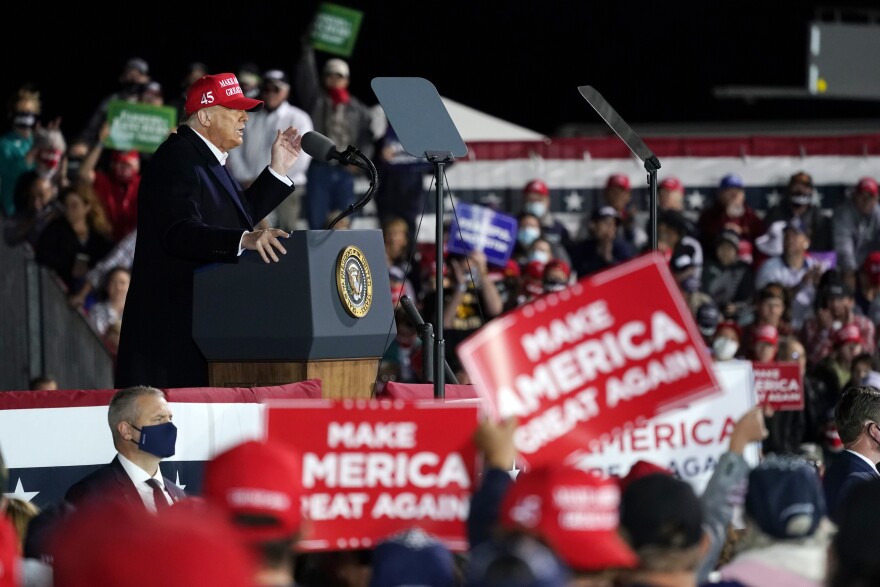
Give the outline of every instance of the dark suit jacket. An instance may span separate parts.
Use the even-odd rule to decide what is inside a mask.
[[[138,198],[138,234],[133,262],[130,287],[127,295],[117,361],[115,388],[137,385],[148,385],[162,388],[206,386],[208,382],[207,364],[192,337],[193,297],[193,271],[210,263],[235,263],[241,236],[281,203],[293,190],[266,170],[245,191],[218,162],[203,140],[188,126],[182,125],[154,153],[142,176]]]
[[[91,473],[70,487],[65,495],[65,501],[77,506],[91,501],[121,499],[129,503],[142,506],[143,502],[137,489],[120,462],[118,456],[108,464]],[[186,498],[187,494],[171,480],[163,476],[165,488],[175,503]]]
[[[823,486],[829,517],[835,522],[836,511],[845,500],[847,494],[857,483],[880,476],[876,468],[871,466],[862,459],[848,451],[842,451],[832,462],[828,468],[823,479]]]

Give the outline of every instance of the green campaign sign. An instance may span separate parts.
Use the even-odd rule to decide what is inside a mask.
[[[118,100],[114,100],[109,103],[107,121],[111,130],[104,145],[109,148],[123,151],[136,150],[140,152],[153,153],[158,147],[177,126],[177,113],[175,108],[166,106],[155,106]]]
[[[346,57],[351,56],[363,16],[361,11],[330,3],[323,3],[318,7],[312,31],[312,45],[318,50]]]

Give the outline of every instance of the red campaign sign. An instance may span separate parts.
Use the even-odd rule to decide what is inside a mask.
[[[280,400],[267,403],[266,426],[268,438],[292,445],[302,459],[303,515],[310,520],[310,530],[298,546],[307,551],[319,551],[370,548],[388,536],[415,525],[434,535],[453,551],[465,551],[467,547],[465,524],[477,469],[477,452],[471,437],[477,429],[479,404],[475,402],[449,404],[434,400],[414,402],[351,400]]]
[[[460,344],[458,353],[491,418],[518,417],[515,441],[521,457],[532,467],[549,462],[561,462],[575,451],[593,447],[632,424],[640,425],[660,412],[720,391],[704,342],[661,253],[650,253],[583,279],[561,292],[545,295],[507,315],[495,319]]]
[[[774,411],[794,411],[804,409],[804,396],[801,372],[799,362],[753,362],[753,370],[758,405],[768,404]]]

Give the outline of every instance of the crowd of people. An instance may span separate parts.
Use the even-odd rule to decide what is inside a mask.
[[[880,320],[880,189],[872,177],[854,178],[851,194],[831,212],[816,207],[811,174],[792,174],[783,201],[762,214],[748,207],[743,179],[733,173],[720,178],[714,200],[702,211],[685,211],[683,183],[669,176],[660,183],[656,235],[635,206],[629,177],[613,173],[578,227],[567,227],[550,208],[551,185],[534,178],[521,190],[520,209],[503,211],[517,218],[516,242],[509,261],[495,266],[480,250],[446,256],[443,265],[443,323],[449,363],[459,383],[469,382],[457,354],[458,344],[482,326],[530,301],[651,250],[654,237],[715,361],[798,362],[806,401],[803,410],[770,414],[754,408],[739,421],[703,495],[659,464],[642,463],[621,480],[603,479],[562,465],[528,471],[513,480],[515,422],[483,423],[475,439],[487,466],[472,500],[467,526],[470,551],[456,554],[414,527],[372,549],[295,557],[295,545],[308,526],[301,520],[295,467],[289,453],[262,441],[242,444],[208,461],[203,496],[190,496],[161,474],[160,461],[173,454],[176,430],[161,390],[121,384],[108,415],[117,458],[71,488],[64,503],[42,512],[14,500],[1,503],[12,523],[0,525],[0,586],[23,576],[28,584],[129,584],[154,580],[149,553],[167,557],[168,571],[187,584],[272,585],[639,585],[874,585],[880,574],[868,521],[880,517],[880,401],[877,339]],[[266,262],[285,252],[278,239],[297,227],[322,228],[353,203],[356,168],[300,155],[299,137],[310,128],[377,158],[390,179],[377,199],[398,333],[382,360],[378,380],[423,381],[419,335],[399,301],[406,294],[427,322],[437,323],[437,267],[430,248],[418,248],[413,234],[426,168],[403,155],[391,128],[377,134],[374,114],[347,90],[351,70],[343,59],[329,59],[319,68],[313,52],[305,47],[294,76],[277,69],[242,68],[238,74],[209,75],[203,64],[191,64],[180,95],[164,95],[142,58],[126,62],[117,92],[101,100],[85,128],[65,137],[59,121],[40,123],[40,93],[24,86],[11,97],[8,108],[12,129],[0,139],[0,205],[7,244],[32,247],[36,261],[54,272],[73,306],[86,315],[113,354],[118,348],[140,226],[142,251],[163,262],[141,264],[141,287],[158,289],[174,268],[183,284],[201,262],[233,259],[245,249],[258,251]],[[109,149],[107,112],[112,99],[173,106],[185,122],[155,154]],[[169,305],[143,289],[138,326],[146,337],[159,319],[175,321]],[[202,190],[204,224],[191,222],[194,212],[170,200],[173,188]],[[156,352],[174,353],[178,362],[195,348],[185,335],[174,335],[180,346],[152,345]],[[759,441],[766,456],[751,472],[742,457],[745,445]],[[207,161],[217,168],[216,185],[186,176]],[[204,375],[198,361],[186,362],[186,381],[198,385]],[[733,523],[737,494],[745,484],[743,526]],[[216,90],[234,87],[217,106],[204,100]],[[126,372],[130,379],[143,379],[140,363]],[[189,321],[178,318],[174,332],[189,332]],[[217,242],[189,238],[215,230]],[[247,203],[222,196],[220,185]],[[114,556],[90,557],[95,548]]]
[[[171,406],[160,389],[139,385],[115,392],[106,413],[116,456],[69,487],[62,501],[40,508],[19,497],[0,497],[0,586],[145,586],[154,582],[159,571],[186,585],[368,587],[436,586],[441,587],[631,587],[764,586],[868,587],[880,581],[879,541],[872,522],[880,520],[880,479],[875,466],[880,457],[880,390],[866,385],[844,391],[836,411],[847,456],[827,466],[806,453],[768,452],[752,467],[745,456],[747,448],[769,437],[766,407],[748,409],[733,426],[703,493],[659,463],[637,460],[623,477],[608,477],[557,461],[520,471],[515,443],[517,420],[481,421],[472,438],[482,463],[462,528],[467,548],[454,550],[415,523],[400,519],[399,528],[376,543],[352,550],[313,551],[300,548],[313,526],[300,505],[308,491],[299,454],[292,447],[271,439],[238,441],[205,461],[199,494],[189,493],[161,472],[162,461],[175,454],[178,431]],[[0,486],[9,482],[0,452]]]

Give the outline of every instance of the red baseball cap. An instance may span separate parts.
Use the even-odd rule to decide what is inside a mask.
[[[243,539],[250,544],[281,540],[293,537],[299,529],[302,520],[301,509],[301,470],[299,458],[292,449],[268,442],[246,441],[216,456],[205,465],[202,494],[205,500],[225,512]],[[246,518],[259,519],[260,523],[256,525],[247,523]]]
[[[597,571],[615,568],[634,568],[638,562],[637,557],[618,533],[621,490],[615,482],[572,467],[553,465],[521,474],[502,500],[500,524],[503,528],[526,531],[537,535],[547,542],[567,565],[577,571]]]
[[[77,509],[62,521],[51,537],[54,584],[60,587],[91,587],[98,585],[109,587],[150,587],[155,586],[157,565],[173,579],[172,583],[192,587],[213,587],[217,585],[242,586],[253,585],[253,576],[257,569],[250,553],[237,539],[230,525],[212,509],[174,506],[158,515],[151,514],[139,504],[133,505],[123,500],[111,500]]]
[[[682,182],[677,178],[673,177],[669,177],[661,181],[659,185],[659,189],[664,189],[672,191],[682,191],[684,188]]]
[[[742,330],[740,326],[737,322],[730,320],[726,320],[719,323],[716,328],[716,334],[723,328],[728,328],[734,330],[739,340],[743,339],[742,338]]]
[[[769,324],[763,324],[758,327],[755,332],[755,343],[765,342],[775,346],[778,344],[778,332],[777,328]]]
[[[608,188],[615,187],[627,190],[631,189],[631,185],[628,176],[621,174],[612,174],[608,179],[606,185],[606,189]]]
[[[634,480],[648,475],[658,473],[662,473],[673,476],[673,472],[669,469],[661,466],[649,461],[643,460],[637,460],[631,467],[629,471],[625,476],[618,479],[618,484],[622,493]]]
[[[871,283],[874,285],[880,285],[880,251],[876,251],[868,254],[864,262],[863,269]]]
[[[551,259],[546,265],[544,269],[544,275],[546,275],[549,270],[554,269],[558,269],[562,270],[566,277],[566,279],[570,278],[571,274],[571,269],[568,263],[563,260],[559,259]]]
[[[134,150],[130,150],[128,151],[114,151],[111,156],[112,162],[135,162],[140,163],[140,155],[138,151]]]
[[[840,346],[849,343],[862,343],[863,341],[860,330],[856,324],[852,323],[843,326],[834,333],[833,337],[835,345]]]
[[[523,193],[537,193],[541,194],[545,196],[549,196],[550,191],[546,183],[538,179],[534,179],[529,182],[523,189]]]
[[[488,274],[491,279],[496,282],[506,278],[520,278],[522,272],[520,266],[514,259],[509,259],[504,267],[493,266],[489,269]]]
[[[264,101],[249,98],[244,95],[236,76],[231,72],[204,76],[192,84],[187,92],[185,107],[186,116],[190,116],[200,109],[217,105],[232,109],[252,112],[262,109]]]
[[[870,177],[864,177],[859,180],[856,186],[856,192],[865,192],[869,193],[874,196],[878,196],[879,190],[877,181]]]

